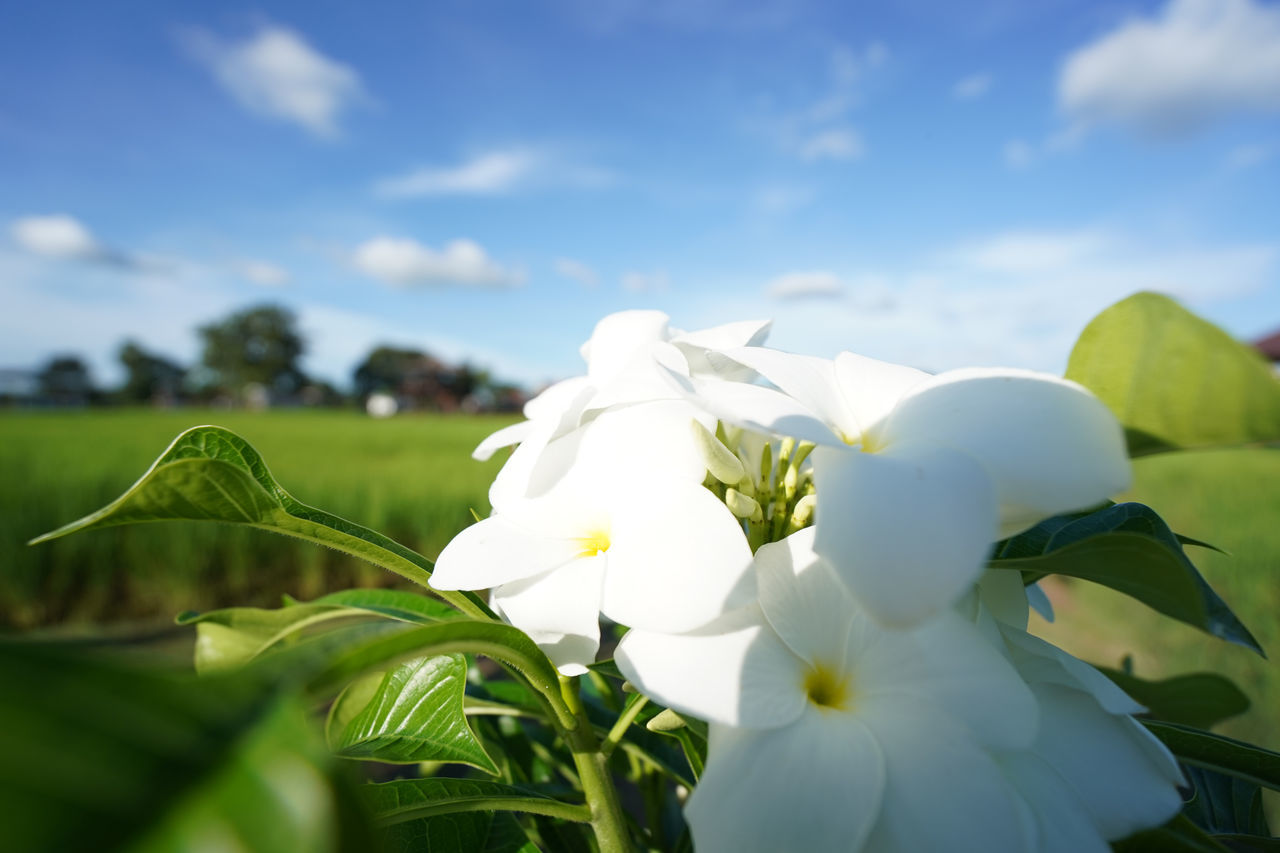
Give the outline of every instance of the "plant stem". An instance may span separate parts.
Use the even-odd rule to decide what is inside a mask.
[[[601,746],[601,752],[607,759],[623,738],[625,733],[648,701],[647,697],[642,694],[635,694],[614,725],[607,734]]]
[[[600,749],[600,744],[588,719],[580,697],[578,678],[560,676],[561,690],[565,703],[577,719],[577,727],[564,733],[572,753],[591,815],[591,823],[601,853],[630,853],[632,847],[617,792],[607,765],[607,759]]]

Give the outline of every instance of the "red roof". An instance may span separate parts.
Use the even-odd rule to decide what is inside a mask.
[[[1254,346],[1266,356],[1269,360],[1273,361],[1280,362],[1280,330],[1255,342]]]

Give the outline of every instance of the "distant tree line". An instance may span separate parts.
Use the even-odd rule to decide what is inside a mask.
[[[56,354],[36,371],[0,370],[0,403],[58,406],[117,405],[212,405],[237,407],[365,405],[372,394],[391,397],[400,411],[517,411],[528,396],[520,386],[495,380],[489,372],[467,364],[451,365],[421,350],[378,346],[353,370],[353,394],[346,394],[326,382],[307,376],[298,363],[308,348],[294,314],[283,306],[267,304],[239,310],[197,329],[203,349],[199,363],[188,367],[147,349],[137,341],[125,340],[117,354],[126,374],[123,383],[113,390],[96,387],[85,359],[70,353]]]

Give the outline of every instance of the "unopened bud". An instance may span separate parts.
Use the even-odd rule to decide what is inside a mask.
[[[808,494],[798,500],[792,514],[789,525],[793,532],[809,525],[812,521],[816,505],[816,495]]]
[[[662,732],[675,731],[679,729],[684,728],[686,724],[683,718],[676,712],[668,708],[653,717],[646,723],[646,727],[649,731],[658,732]]]
[[[763,512],[758,502],[753,498],[745,495],[734,488],[728,488],[725,495],[725,504],[735,516],[754,522],[761,522],[763,518]]]
[[[691,421],[691,427],[707,469],[711,475],[721,482],[731,485],[739,483],[745,477],[745,471],[739,459],[718,439],[696,419]]]

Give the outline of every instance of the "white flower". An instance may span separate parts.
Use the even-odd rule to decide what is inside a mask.
[[[566,675],[582,674],[599,647],[599,614],[621,623],[666,631],[689,631],[754,598],[751,553],[738,520],[701,484],[703,469],[700,457],[657,471],[641,472],[627,458],[627,444],[660,437],[669,419],[658,403],[609,412],[572,436],[579,439],[566,473],[537,498],[501,494],[490,517],[463,530],[443,549],[430,582],[435,589],[493,589],[492,604],[507,620],[530,635]],[[688,419],[682,419],[684,435],[691,433]]]
[[[1105,405],[1079,385],[1045,374],[1003,369],[963,369],[935,375],[843,352],[833,362],[746,346],[715,357],[752,368],[784,393],[754,384],[674,379],[719,418],[750,428],[818,443],[812,458],[817,499],[815,550],[831,562],[857,599],[879,622],[897,626],[914,625],[951,605],[979,577],[992,543],[1053,515],[1090,506],[1127,487],[1130,473],[1122,430]]]
[[[972,615],[992,643],[1006,655],[1033,692],[1040,707],[1041,728],[1030,748],[1000,756],[1002,765],[1036,816],[1042,853],[1106,852],[1111,848],[1108,843],[1166,822],[1179,812],[1183,802],[1177,788],[1186,782],[1172,753],[1131,716],[1146,710],[1094,667],[1026,632],[1029,601],[1018,572],[994,570],[987,572],[970,607]]]
[[[657,311],[631,310],[608,315],[599,322],[580,352],[587,364],[587,375],[557,382],[525,405],[526,420],[497,431],[481,442],[472,455],[485,460],[501,447],[521,444],[492,485],[490,503],[495,505],[505,497],[532,497],[543,493],[562,476],[574,459],[573,433],[606,411],[641,404],[661,402],[666,406],[668,430],[627,448],[626,456],[642,469],[653,459],[660,464],[673,453],[687,457],[694,452],[687,424],[692,417],[714,425],[714,420],[682,397],[667,375],[667,370],[681,376],[720,376],[707,361],[709,351],[759,344],[768,334],[770,322],[739,322],[689,333],[671,329],[667,315]]]
[[[657,701],[712,722],[708,764],[685,809],[699,853],[722,851],[820,851],[1025,850],[1034,844],[1034,819],[997,760],[997,753],[1026,749],[1037,735],[1037,702],[1014,670],[973,624],[948,611],[918,629],[891,632],[877,626],[848,594],[825,561],[814,555],[812,528],[760,548],[755,560],[760,601],[698,630],[676,635],[633,629],[617,648],[617,663],[630,680]]]

